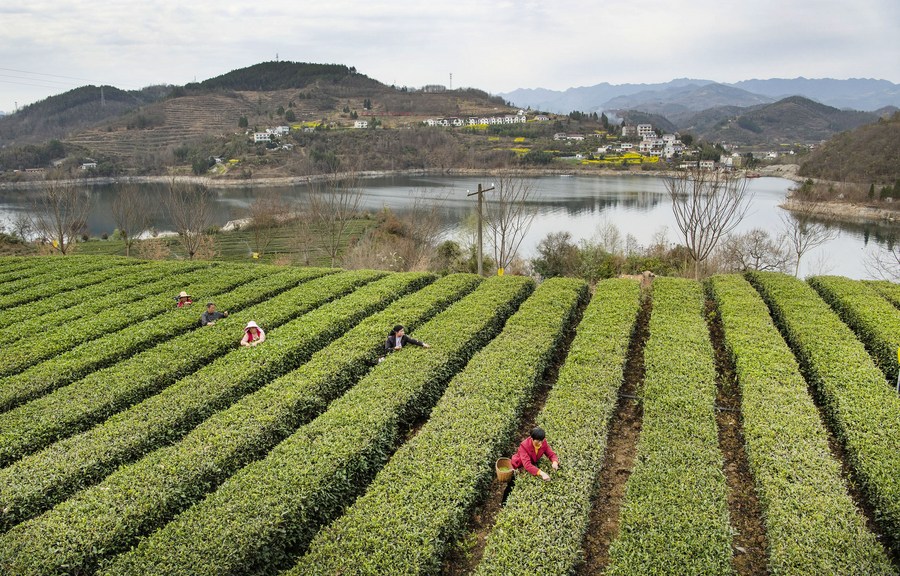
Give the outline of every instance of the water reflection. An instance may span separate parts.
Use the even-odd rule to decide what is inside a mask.
[[[624,235],[629,234],[640,244],[648,244],[663,230],[672,244],[680,241],[669,201],[662,179],[644,176],[570,177],[548,176],[529,179],[537,194],[532,202],[537,215],[522,245],[524,256],[533,256],[538,241],[550,232],[569,231],[575,240],[590,239],[602,224],[613,223]],[[439,215],[449,237],[460,232],[462,222],[474,211],[475,201],[466,194],[480,183],[488,187],[491,182],[490,177],[411,177],[402,176],[363,180],[362,210],[376,212],[386,207],[401,213],[411,210],[417,200],[440,204]],[[836,238],[805,257],[801,270],[802,274],[831,273],[857,278],[868,277],[865,263],[867,252],[894,248],[900,231],[896,225],[869,223],[824,223],[839,230]],[[761,228],[775,235],[782,224],[779,215],[784,212],[779,206],[792,182],[777,178],[760,178],[748,181],[753,198],[749,212],[738,228],[738,232]],[[218,189],[213,218],[217,225],[246,216],[247,207],[260,194],[277,193],[300,209],[309,189],[304,185],[265,189],[257,188],[234,188]],[[116,185],[97,185],[90,190],[94,206],[87,224],[91,235],[111,233],[115,227],[110,206],[119,189]],[[32,190],[0,190],[0,222],[7,224],[18,214],[28,212]],[[171,229],[171,225],[161,205],[164,184],[140,185],[157,206],[153,225],[159,230]],[[484,198],[490,200],[490,191]]]

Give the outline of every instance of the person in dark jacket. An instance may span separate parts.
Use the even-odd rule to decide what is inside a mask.
[[[202,313],[200,321],[200,326],[207,326],[214,325],[217,320],[225,318],[228,316],[228,311],[220,312],[216,311],[216,305],[212,302],[207,303],[206,311]]]
[[[398,324],[393,328],[388,337],[385,344],[385,355],[401,349],[406,345],[413,345],[425,348],[431,348],[428,344],[412,338],[405,334],[405,328],[401,325]]]
[[[539,476],[546,481],[550,480],[550,475],[536,467],[536,463],[545,455],[550,459],[553,470],[558,470],[559,464],[559,458],[551,448],[545,438],[545,431],[539,427],[535,427],[531,432],[529,437],[526,437],[520,444],[516,453],[511,460],[512,467],[515,469],[525,468],[523,469],[532,475]]]

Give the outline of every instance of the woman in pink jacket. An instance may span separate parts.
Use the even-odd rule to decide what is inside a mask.
[[[545,438],[545,432],[541,427],[536,427],[531,431],[530,436],[524,439],[520,444],[516,453],[511,460],[512,467],[515,469],[523,468],[532,475],[539,476],[546,481],[550,480],[550,475],[536,467],[536,463],[545,455],[549,458],[553,469],[557,470],[559,466],[559,458],[549,445]]]

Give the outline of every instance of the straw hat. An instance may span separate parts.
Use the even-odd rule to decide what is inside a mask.
[[[179,298],[190,298],[190,297],[186,291],[181,291],[178,295]]]
[[[245,332],[251,328],[254,328],[259,329],[259,327],[255,321],[249,321],[246,326],[244,330],[245,330]]]

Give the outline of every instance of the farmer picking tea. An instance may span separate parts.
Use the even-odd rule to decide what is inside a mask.
[[[550,480],[550,475],[536,467],[536,463],[545,455],[550,459],[553,470],[558,470],[559,464],[559,458],[549,445],[545,438],[545,431],[539,427],[535,427],[531,432],[529,437],[526,437],[520,444],[516,453],[511,460],[512,467],[515,469],[523,468],[532,475],[539,476],[546,481]]]
[[[264,332],[255,321],[249,321],[244,330],[244,335],[240,342],[240,346],[249,347],[255,346],[265,341],[266,337]]]
[[[388,354],[392,352],[400,350],[404,345],[413,345],[425,348],[431,348],[428,344],[409,337],[405,332],[405,328],[401,325],[398,324],[393,328],[388,337],[385,344],[385,353]]]
[[[181,291],[175,298],[177,307],[181,308],[189,306],[193,303],[192,297],[185,291]]]

